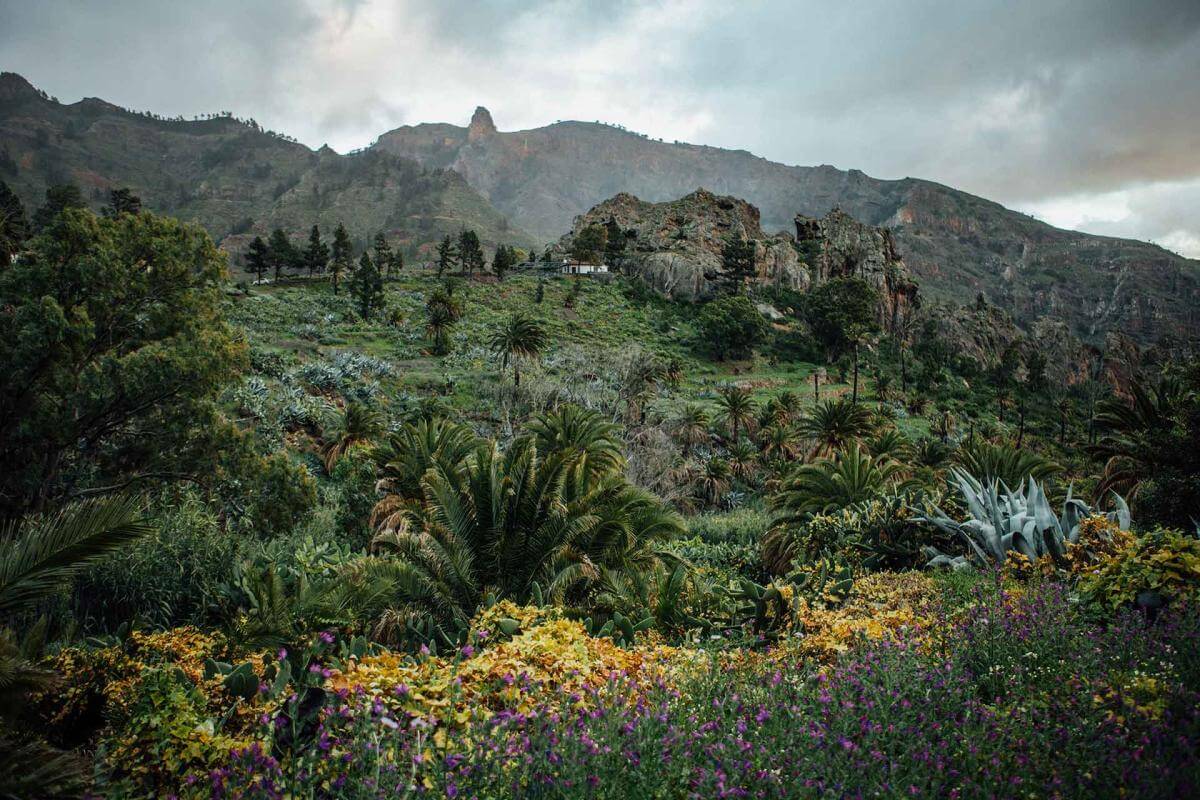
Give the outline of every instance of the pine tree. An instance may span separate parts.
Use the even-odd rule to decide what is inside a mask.
[[[104,210],[105,216],[117,217],[125,213],[137,215],[142,209],[142,200],[128,188],[119,188],[110,191],[109,205]]]
[[[543,277],[539,277],[536,289],[535,298],[535,304],[541,304],[544,299],[544,287],[545,281]]]
[[[364,319],[369,319],[374,316],[375,312],[382,309],[384,304],[384,288],[383,279],[377,267],[368,253],[364,252],[360,258],[359,264],[350,281],[349,288],[351,293],[358,303],[360,315]]]
[[[465,230],[460,233],[459,240],[459,260],[464,272],[470,275],[477,271],[483,271],[486,265],[486,259],[478,235],[472,230]]]
[[[268,242],[269,254],[269,261],[274,274],[274,281],[278,282],[283,271],[297,266],[300,259],[299,253],[286,234],[281,228],[276,228],[272,233]]]
[[[335,231],[331,255],[331,274],[334,293],[338,293],[340,276],[351,268],[352,247],[348,232],[340,221]]]
[[[722,270],[705,272],[706,279],[713,283],[720,294],[742,294],[748,282],[756,275],[755,260],[755,242],[745,239],[741,234],[735,234],[725,241],[722,252]]]
[[[314,224],[310,232],[309,243],[303,254],[303,261],[310,278],[316,274],[323,273],[329,260],[329,247],[323,242],[318,225]]]
[[[393,253],[382,231],[378,232],[374,239],[374,262],[378,270],[390,277],[393,263]]]
[[[250,245],[245,257],[245,263],[248,269],[256,275],[256,282],[261,284],[264,274],[270,266],[270,249],[261,236],[256,236]]]
[[[74,184],[57,184],[47,188],[45,195],[45,202],[34,214],[32,222],[32,228],[34,232],[39,232],[51,224],[64,209],[71,208],[84,208],[86,204],[83,199],[79,187]]]
[[[398,248],[393,251],[390,267],[389,265],[389,274],[396,273],[400,273],[403,269],[405,265],[404,257],[402,251]]]
[[[440,279],[443,276],[444,272],[452,267],[457,254],[457,250],[451,237],[447,234],[437,247],[437,274]]]

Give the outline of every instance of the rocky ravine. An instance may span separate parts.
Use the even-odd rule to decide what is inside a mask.
[[[743,151],[657,141],[608,125],[567,121],[527,131],[500,132],[485,109],[477,109],[469,128],[445,124],[406,126],[382,135],[373,148],[458,172],[517,226],[547,240],[564,230],[575,216],[621,191],[655,202],[672,200],[702,185],[719,194],[742,197],[762,210],[762,225],[769,231],[790,230],[795,213],[818,218],[838,207],[862,223],[888,228],[926,296],[969,303],[980,291],[1023,324],[1050,313],[1065,319],[1073,332],[1098,344],[1109,330],[1122,330],[1145,342],[1167,334],[1200,334],[1200,262],[1180,257],[1151,244],[1061,230],[987,200],[935,183],[916,179],[878,180],[856,170],[782,165]]]
[[[624,232],[626,245],[617,265],[628,274],[642,278],[657,291],[675,299],[691,301],[711,297],[714,288],[706,276],[721,270],[723,245],[730,236],[740,236],[755,243],[758,282],[802,292],[833,278],[855,276],[865,279],[881,291],[880,323],[892,331],[900,328],[915,305],[918,291],[895,247],[891,232],[862,224],[837,209],[819,219],[796,215],[796,235],[763,233],[759,210],[747,201],[699,189],[677,200],[653,204],[622,192],[576,218],[570,233],[561,238],[555,249],[560,255],[569,251],[573,238],[589,225],[614,225]]]

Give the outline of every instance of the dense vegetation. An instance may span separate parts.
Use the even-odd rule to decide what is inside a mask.
[[[560,278],[503,245],[488,264],[472,232],[444,239],[437,270],[407,266],[382,237],[361,253],[338,231],[329,246],[315,225],[305,249],[277,236],[252,247],[255,284],[229,282],[221,255],[201,231],[143,210],[130,193],[117,193],[100,217],[58,192],[32,215],[0,183],[0,367],[8,377],[0,394],[0,714],[0,795],[16,797],[504,797],[1189,796],[1200,781],[1200,545],[1192,518],[1200,514],[1200,361],[1178,349],[1058,382],[1033,341],[1019,341],[982,364],[938,332],[936,305],[894,337],[876,323],[871,288],[851,277],[796,296],[747,285],[745,244],[730,240],[722,296],[696,307],[664,301],[631,279]],[[579,250],[604,251],[607,237],[597,234]],[[769,324],[758,309],[765,303],[783,311]]]

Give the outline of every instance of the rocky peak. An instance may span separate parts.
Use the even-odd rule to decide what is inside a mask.
[[[468,141],[472,142],[497,134],[497,129],[489,112],[484,106],[478,106],[473,113],[468,129]]]
[[[40,93],[26,79],[17,73],[9,72],[0,72],[0,102],[9,102],[24,99],[40,98]]]

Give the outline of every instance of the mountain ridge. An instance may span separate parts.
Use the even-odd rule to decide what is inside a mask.
[[[129,186],[154,209],[202,224],[230,253],[238,254],[251,237],[281,226],[299,241],[314,222],[327,230],[343,220],[360,246],[380,230],[409,253],[425,254],[440,237],[468,227],[476,229],[486,245],[555,242],[581,214],[623,191],[650,202],[673,201],[700,189],[744,199],[760,209],[764,231],[788,231],[796,214],[819,219],[838,208],[863,224],[887,228],[925,295],[939,300],[972,301],[978,293],[1009,310],[1022,325],[1051,314],[1065,319],[1074,333],[1095,343],[1110,331],[1121,331],[1143,341],[1200,334],[1200,263],[1148,243],[1062,230],[984,198],[916,177],[881,181],[857,169],[779,164],[745,150],[657,141],[619,127],[587,121],[565,121],[522,131],[498,131],[487,109],[478,106],[470,124],[422,123],[389,130],[364,150],[342,155],[325,146],[315,149],[232,116],[171,120],[125,109],[96,97],[62,105],[15,73],[0,73],[0,175],[31,208],[39,205],[47,185],[70,180],[78,183],[93,206],[102,204],[111,188]]]
[[[572,226],[576,217],[622,191],[654,203],[678,199],[699,188],[744,199],[761,209],[764,230],[787,231],[795,214],[818,218],[838,208],[865,224],[889,228],[926,294],[941,299],[968,301],[981,292],[1026,323],[1051,313],[1063,315],[1077,333],[1094,341],[1110,330],[1122,330],[1142,340],[1200,333],[1200,262],[1179,256],[1153,244],[1060,229],[981,197],[921,178],[876,179],[859,170],[779,164],[746,151],[659,141],[607,124],[563,120],[540,128],[469,136],[467,128],[443,122],[403,126],[381,135],[370,147],[457,172],[512,221],[538,237],[557,236]]]

